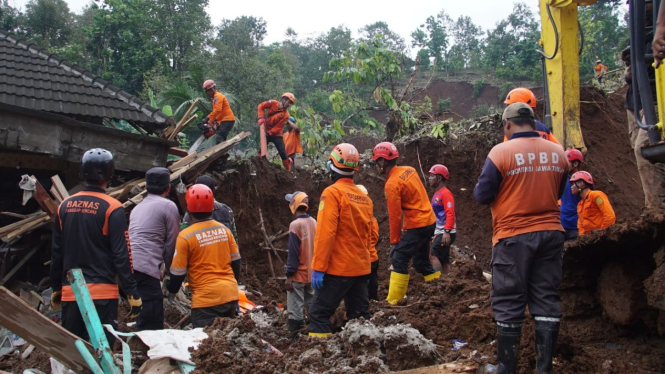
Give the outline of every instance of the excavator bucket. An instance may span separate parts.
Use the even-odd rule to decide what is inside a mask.
[[[653,145],[643,146],[641,152],[643,157],[648,160],[652,163],[665,163],[665,142],[661,142]]]

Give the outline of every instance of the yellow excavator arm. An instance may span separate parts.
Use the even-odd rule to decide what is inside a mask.
[[[586,152],[579,121],[580,104],[579,89],[580,85],[579,76],[579,49],[578,6],[594,4],[596,0],[575,1],[571,0],[539,0],[541,20],[541,39],[539,43],[543,49],[542,54],[545,59],[544,73],[546,77],[546,98],[551,118],[545,118],[546,124],[552,127],[554,135],[566,149],[576,148]]]

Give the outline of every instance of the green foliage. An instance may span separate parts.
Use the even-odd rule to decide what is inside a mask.
[[[508,82],[504,82],[501,86],[499,90],[498,96],[498,100],[502,102],[506,100],[505,99],[509,92],[514,88],[513,84]]]
[[[431,133],[430,134],[433,138],[442,139],[446,136],[450,128],[449,121],[445,121],[443,122],[438,124],[432,127]]]
[[[67,4],[64,0],[31,0],[26,4],[25,21],[26,32],[32,36],[32,40],[39,45],[45,48],[52,47],[61,47],[67,44],[72,33],[72,15]]]
[[[476,118],[495,114],[500,113],[500,109],[493,105],[487,104],[480,104],[475,106],[470,110],[469,115],[472,118]]]
[[[427,18],[426,22],[413,32],[411,34],[413,47],[425,48],[429,51],[429,56],[433,58],[436,63],[437,67],[443,66],[444,58],[444,54],[447,50],[449,45],[449,29],[450,19],[449,15],[442,10],[435,16],[431,16]]]
[[[597,59],[601,59],[606,66],[611,70],[619,67],[616,57],[619,51],[629,45],[629,31],[626,22],[624,21],[625,11],[620,7],[616,7],[610,2],[604,2],[600,1],[590,6],[580,7],[578,11],[578,15],[581,31],[584,35],[584,44],[582,52],[580,56],[580,79],[591,79],[594,75],[593,67]],[[607,47],[612,45],[612,49]]]
[[[482,94],[485,82],[485,78],[480,78],[482,79],[478,79],[473,82],[473,96],[474,98],[478,98]]]
[[[432,109],[432,101],[430,97],[426,95],[423,100],[423,103],[419,105],[415,106],[414,111],[416,113],[431,113]]]
[[[450,109],[451,101],[451,99],[450,98],[442,99],[444,98],[439,98],[437,102],[437,106],[438,112],[442,112],[446,111]]]
[[[360,40],[370,44],[373,40],[380,39],[385,48],[392,51],[397,54],[400,55],[404,54],[406,50],[406,46],[403,38],[389,28],[388,23],[381,21],[366,25],[357,31],[361,34]]]

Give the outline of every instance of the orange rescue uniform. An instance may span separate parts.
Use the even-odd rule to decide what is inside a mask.
[[[578,215],[578,229],[580,235],[589,233],[594,230],[603,229],[615,223],[616,219],[615,213],[606,194],[600,191],[596,191],[592,190],[587,193],[586,197],[579,202],[577,207]]]
[[[265,118],[265,130],[268,135],[281,137],[283,132],[284,127],[288,121],[290,115],[288,111],[279,107],[280,102],[275,100],[268,100],[258,105],[258,118]]]
[[[214,95],[212,99],[212,106],[213,110],[208,116],[208,121],[218,124],[227,121],[235,121],[235,117],[226,98],[221,92],[217,91]]]
[[[607,66],[606,66],[601,63],[596,65],[592,68],[595,70],[596,74],[596,76],[600,76],[604,73],[602,72],[607,72],[608,70]]]
[[[238,300],[238,286],[230,262],[240,258],[237,245],[231,231],[222,224],[213,220],[208,220],[195,223],[181,231],[177,239],[175,253],[170,270],[171,274],[178,276],[187,274],[190,288],[192,292],[192,308],[202,308],[215,306]]]
[[[373,204],[370,198],[355,186],[351,178],[342,178],[324,190],[321,196],[317,220],[317,225],[312,263],[312,270],[338,276],[351,277],[367,275],[371,272],[370,260],[371,236],[373,222]]]
[[[370,245],[370,262],[374,262],[378,260],[378,254],[376,248],[376,244],[378,243],[379,237],[379,225],[377,219],[373,216],[372,223],[372,230],[370,240],[371,240]]]
[[[302,154],[303,150],[301,143],[300,134],[301,131],[298,127],[294,130],[289,131],[284,133],[283,138],[286,152],[287,156],[289,156],[297,153]]]
[[[411,229],[425,227],[434,224],[436,219],[426,191],[415,169],[408,166],[396,166],[391,169],[385,185],[385,192],[388,210],[390,225],[390,240],[391,244],[396,244],[400,242],[402,229],[406,230]],[[402,212],[404,215],[403,227],[401,224]]]

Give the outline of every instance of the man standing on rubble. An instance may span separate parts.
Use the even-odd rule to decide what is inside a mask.
[[[81,179],[85,180],[86,186],[82,191],[65,199],[60,205],[54,219],[51,255],[50,279],[52,289],[51,304],[55,310],[62,310],[62,327],[85,340],[90,339],[67,275],[70,269],[81,269],[96,310],[102,324],[109,324],[117,329],[117,321],[119,292],[116,277],[119,281],[131,307],[129,318],[136,318],[140,313],[142,306],[132,268],[132,257],[124,210],[122,204],[105,193],[114,173],[114,163],[112,154],[104,149],[97,148],[85,151],[81,163]],[[110,343],[114,341],[112,335],[106,333]]]
[[[492,272],[491,303],[497,325],[498,368],[488,365],[485,372],[516,373],[522,324],[527,303],[535,322],[536,373],[551,373],[553,355],[558,336],[561,313],[559,288],[562,278],[562,253],[565,236],[560,222],[558,201],[567,185],[568,162],[562,147],[540,138],[535,129],[535,119],[532,109],[524,103],[513,103],[504,110],[502,120],[504,134],[511,140],[497,145],[490,151],[474,191],[474,196],[479,203],[490,205],[493,219],[493,244],[491,264]]]
[[[203,84],[203,89],[208,97],[210,98],[212,106],[212,112],[207,116],[208,120],[205,125],[206,129],[214,129],[217,135],[216,140],[216,144],[219,144],[227,139],[228,134],[233,128],[235,121],[235,117],[227,99],[224,94],[216,90],[216,83],[212,80],[208,79]]]
[[[316,220],[307,214],[309,207],[309,199],[307,193],[297,191],[292,194],[288,194],[284,197],[289,203],[289,207],[292,213],[297,218],[289,225],[288,255],[287,259],[285,288],[287,292],[287,300],[289,316],[288,323],[288,328],[292,338],[296,338],[298,333],[305,326],[303,308],[309,309],[314,293],[311,283],[312,268],[311,263],[314,246],[314,240],[316,232]]]
[[[317,221],[317,226],[312,263],[312,287],[316,290],[309,312],[309,336],[325,337],[331,334],[330,318],[335,312],[341,301],[344,300],[348,319],[363,317],[369,320],[368,278],[371,271],[370,254],[370,234],[372,229],[373,205],[372,200],[353,183],[354,172],[359,170],[359,155],[357,150],[352,144],[343,143],[334,147],[325,166],[334,184],[325,189],[320,198]]]
[[[433,269],[429,258],[430,248],[430,242],[434,234],[436,218],[424,186],[415,169],[408,166],[396,166],[399,153],[395,145],[389,142],[383,142],[376,145],[373,150],[372,160],[376,162],[376,166],[379,173],[387,175],[388,179],[385,183],[385,190],[390,226],[390,242],[392,246],[390,253],[393,269],[391,274],[387,301],[395,306],[405,295],[408,287],[409,277],[408,265],[412,257],[415,270],[423,275],[426,282],[439,278],[442,273]]]
[[[169,269],[174,255],[176,239],[179,232],[179,224],[180,218],[177,205],[166,197],[170,194],[170,172],[167,168],[155,167],[146,172],[146,188],[148,195],[131,211],[129,229],[129,238],[132,246],[134,263],[134,274],[143,304],[143,308],[137,320],[137,330],[163,330],[164,317],[163,296],[160,281],[162,277],[160,270],[161,263],[165,263],[165,268]]]
[[[235,240],[230,230],[222,224],[212,219],[214,200],[212,191],[204,184],[195,184],[188,189],[186,199],[188,212],[192,217],[192,225],[179,233],[176,243],[176,251],[170,269],[170,279],[166,287],[170,294],[168,299],[173,300],[187,275],[192,295],[191,321],[194,328],[210,326],[217,317],[234,317],[237,313],[239,295],[238,284],[240,269],[240,257]]]
[[[292,161],[287,155],[283,137],[283,132],[284,128],[288,123],[290,115],[287,109],[295,103],[295,97],[292,93],[286,92],[281,97],[281,101],[271,100],[263,102],[258,105],[258,125],[265,125],[266,137],[266,142],[271,142],[275,145],[284,166],[287,171],[291,170]]]
[[[431,202],[436,218],[436,227],[434,233],[434,237],[432,241],[430,258],[432,259],[434,269],[441,272],[445,275],[449,274],[450,270],[450,248],[456,239],[456,223],[455,206],[453,193],[445,186],[450,176],[448,168],[441,164],[435,164],[430,168],[428,182],[429,186],[435,190]],[[435,265],[438,261],[438,267]]]

